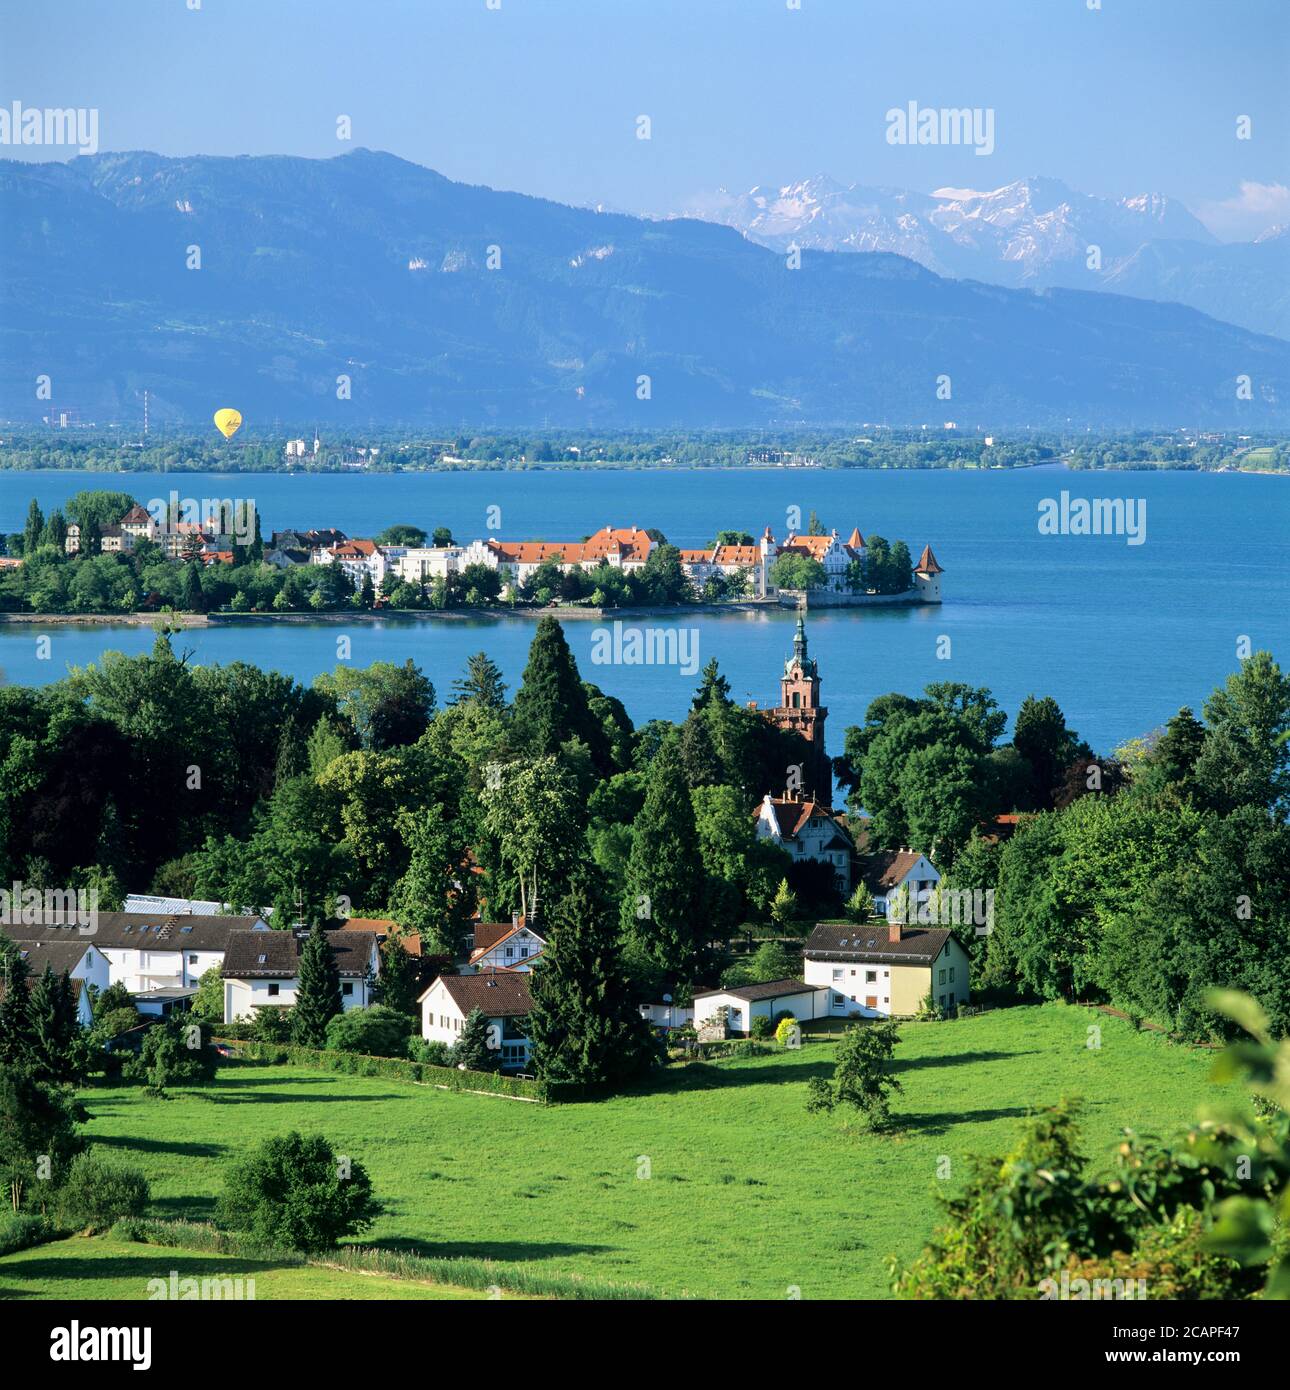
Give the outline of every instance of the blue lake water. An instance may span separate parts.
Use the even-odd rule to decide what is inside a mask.
[[[656,526],[680,546],[704,545],[722,528],[786,533],[789,507],[816,511],[827,526],[905,539],[915,555],[929,542],[945,571],[942,606],[813,612],[808,630],[830,712],[830,750],[840,752],[842,726],[860,721],[870,699],[891,689],[914,693],[929,681],[950,679],[990,686],[1011,715],[1028,692],[1055,696],[1073,726],[1100,751],[1161,724],[1184,702],[1196,708],[1236,665],[1240,638],[1290,661],[1290,478],[1256,475],[1137,472],[1077,473],[1047,468],[1010,472],[785,470],[533,472],[321,476],[0,472],[0,528],[20,531],[32,495],[47,512],[84,487],[127,490],[143,503],[177,489],[181,497],[254,499],[264,528],[337,526],[354,536],[371,535],[395,521],[450,527],[458,540],[493,534],[509,538],[576,539],[606,524]],[[472,651],[488,650],[513,686],[520,678],[532,629],[531,619],[458,619],[283,625],[244,623],[187,631],[175,639],[201,662],[251,661],[308,680],[337,663],[337,637],[350,637],[354,663],[414,658],[444,694]],[[686,615],[630,621],[695,629],[700,663],[716,656],[737,698],[772,704],[792,629],[792,613]],[[43,684],[113,648],[138,653],[152,645],[148,628],[0,626],[0,666],[11,683]],[[696,680],[675,668],[592,664],[594,621],[568,621],[565,631],[585,676],[624,701],[634,720],[683,717]],[[1037,506],[1065,489],[1075,498],[1120,497],[1146,501],[1145,543],[1130,546],[1124,537],[1040,535]],[[36,636],[51,638],[51,659],[37,660]],[[942,637],[949,637],[949,659],[936,655]]]

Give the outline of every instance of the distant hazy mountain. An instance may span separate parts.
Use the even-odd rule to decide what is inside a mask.
[[[1290,348],[1177,306],[1059,289],[1034,292],[947,280],[901,255],[806,253],[799,270],[728,228],[691,220],[649,221],[460,184],[391,156],[362,150],[329,160],[104,154],[60,164],[0,163],[0,415],[35,422],[49,409],[34,393],[37,376],[50,376],[55,407],[75,407],[83,420],[138,420],[145,388],[155,415],[204,423],[217,406],[236,405],[254,428],[275,420],[513,425],[748,425],[771,421],[1004,424],[1270,424],[1290,417]],[[912,197],[909,215],[932,229],[948,255],[958,246]],[[1239,373],[1253,377],[1255,400],[1237,401]],[[902,226],[896,196],[888,214]]]
[[[800,183],[733,196],[722,190],[684,210],[683,215],[705,217],[736,228],[758,243],[784,251],[790,246],[837,251],[890,251],[910,257],[938,273],[1011,286],[1107,289],[1148,299],[1177,301],[1256,331],[1290,338],[1290,304],[1286,289],[1286,239],[1264,239],[1238,247],[1221,245],[1181,203],[1154,192],[1118,201],[1081,194],[1056,179],[1033,177],[987,192],[946,188],[929,195],[899,189],[846,186],[821,174]],[[1099,247],[1101,266],[1089,267],[1089,247]]]

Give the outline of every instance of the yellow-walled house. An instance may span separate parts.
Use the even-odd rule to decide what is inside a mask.
[[[910,927],[881,921],[865,923],[818,923],[804,947],[804,981],[830,991],[828,1017],[908,1017],[916,1014],[928,994],[945,1013],[970,1000],[969,960],[967,954],[948,928]]]

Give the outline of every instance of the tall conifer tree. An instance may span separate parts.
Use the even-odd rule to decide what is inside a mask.
[[[602,1087],[634,1080],[649,1068],[652,1052],[648,1028],[631,996],[621,961],[618,934],[598,870],[586,862],[576,870],[569,890],[550,915],[547,943],[532,972],[531,987],[534,1003],[526,1025],[534,1047],[533,1066],[542,1079]]]
[[[327,1022],[342,1010],[342,995],[338,968],[325,933],[319,924],[314,924],[300,952],[296,1001],[292,1014],[292,1040],[300,1046],[322,1048],[325,1044]]]
[[[645,955],[678,980],[694,980],[706,963],[706,944],[709,934],[704,909],[704,880],[694,813],[676,738],[669,738],[660,748],[651,765],[644,805],[635,823],[626,879],[626,893],[622,906],[622,925],[626,934]]]

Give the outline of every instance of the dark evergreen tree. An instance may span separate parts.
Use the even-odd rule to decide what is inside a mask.
[[[1061,709],[1052,697],[1037,699],[1032,695],[1023,700],[1014,723],[1013,745],[1031,767],[1031,793],[1034,809],[1052,809],[1055,790],[1065,769],[1078,751],[1077,737],[1068,729]]]
[[[44,516],[37,500],[31,498],[23,535],[23,553],[27,556],[33,555],[40,544],[45,526]]]
[[[0,978],[4,986],[3,996],[0,1000],[0,1067],[10,1068],[29,1064],[32,1056],[32,1044],[29,985],[30,970],[20,950],[6,937],[0,936]]]
[[[380,1000],[389,1008],[408,1015],[416,1013],[417,998],[420,991],[420,979],[416,961],[396,936],[388,936],[381,946],[381,969],[379,979]]]
[[[500,711],[505,708],[506,687],[499,668],[484,651],[472,654],[468,659],[465,675],[453,682],[451,704],[472,702],[492,710]]]
[[[706,709],[712,703],[729,704],[730,688],[729,681],[721,675],[716,658],[711,658],[703,668],[700,683],[692,700],[691,709],[696,710]]]
[[[654,1053],[648,1027],[632,998],[620,954],[618,930],[597,869],[585,863],[575,871],[569,891],[548,916],[547,945],[530,976],[534,1004],[526,1025],[533,1044],[533,1067],[544,1080],[568,1082],[594,1087],[619,1085],[634,1080],[648,1070]]]
[[[200,612],[204,610],[204,600],[199,567],[197,561],[192,559],[184,569],[179,606],[186,612]]]
[[[663,743],[650,766],[644,805],[634,827],[626,878],[626,892],[621,911],[623,931],[639,950],[678,980],[694,981],[706,963],[706,945],[709,935],[704,909],[705,886],[694,812],[676,738]]]
[[[501,1060],[500,1049],[489,1047],[488,1021],[480,1009],[476,1008],[469,1013],[452,1051],[453,1064],[474,1071],[495,1071],[499,1069]]]
[[[263,559],[264,549],[259,512],[257,508],[254,512],[254,529],[252,542],[248,549],[248,557],[251,562],[259,564]]]
[[[311,929],[300,952],[296,1001],[292,1013],[292,1040],[300,1046],[322,1048],[325,1044],[327,1022],[343,1008],[339,972],[327,937],[320,925],[315,924]]]
[[[1174,786],[1187,793],[1195,789],[1194,772],[1205,741],[1205,727],[1189,707],[1184,706],[1168,722],[1164,733],[1155,747],[1150,761],[1154,778],[1164,785]]]
[[[47,964],[30,992],[29,1013],[34,1073],[37,1080],[50,1083],[70,1082],[76,1079],[77,1065],[74,1046],[79,1034],[75,1001],[70,980],[66,972],[56,972]]]
[[[587,744],[596,770],[606,776],[612,769],[610,752],[603,728],[591,713],[586,693],[561,626],[554,618],[543,617],[537,625],[522,680],[513,704],[513,722],[518,743],[533,757],[558,755],[566,742],[575,739]]]
[[[692,788],[721,784],[725,779],[723,768],[710,730],[709,721],[704,712],[696,710],[690,713],[681,728],[679,750],[688,786]]]

